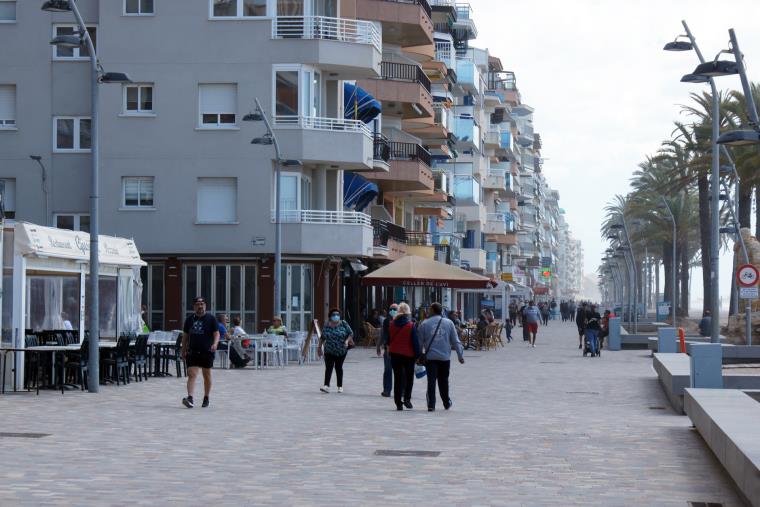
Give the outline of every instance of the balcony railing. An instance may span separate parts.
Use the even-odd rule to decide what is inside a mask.
[[[319,224],[356,225],[371,226],[371,216],[361,212],[343,211],[311,210],[280,210],[281,223]],[[272,210],[271,217],[273,223],[276,219],[276,215],[274,210]]]
[[[432,165],[432,158],[430,152],[419,144],[414,143],[390,142],[390,160],[396,160],[419,161],[425,164],[429,167]]]
[[[374,246],[387,248],[389,239],[392,239],[400,243],[406,243],[407,241],[406,232],[404,228],[393,223],[374,219],[371,220],[373,230]]]
[[[438,61],[444,62],[449,69],[455,68],[456,64],[455,55],[455,51],[453,43],[446,41],[436,41],[435,46],[436,54],[435,59]]]
[[[360,132],[370,138],[374,135],[363,121],[357,120],[334,118],[303,116],[290,116],[282,115],[274,117],[274,122],[276,126],[290,127],[316,130],[350,132]]]
[[[431,84],[430,80],[425,74],[421,67],[417,65],[382,61],[381,64],[381,73],[382,79],[406,81],[420,83],[429,93],[431,90]]]
[[[382,1],[397,3],[409,4],[420,5],[429,17],[432,17],[432,8],[427,0],[384,0]]]
[[[373,160],[381,160],[387,163],[390,159],[390,144],[388,138],[381,134],[375,134],[373,144]]]
[[[304,39],[331,40],[343,42],[373,45],[378,51],[382,53],[382,37],[375,24],[369,21],[318,16],[279,16],[273,19],[272,28],[272,38],[277,39],[299,38]]]

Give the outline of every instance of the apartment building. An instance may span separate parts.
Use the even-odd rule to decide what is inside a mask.
[[[355,324],[366,310],[402,296],[422,301],[423,293],[360,288],[361,275],[406,254],[422,255],[498,278],[506,272],[518,283],[537,287],[536,259],[558,259],[557,248],[541,224],[554,211],[542,208],[546,193],[540,160],[540,138],[533,134],[532,108],[522,103],[514,75],[486,50],[470,47],[478,32],[470,5],[449,0],[181,0],[77,0],[95,41],[103,69],[128,73],[133,83],[100,85],[101,185],[101,232],[134,239],[148,266],[143,272],[144,299],[151,328],[178,328],[196,293],[206,296],[211,311],[241,316],[245,329],[261,330],[273,314],[275,154],[271,146],[259,144],[266,131],[261,123],[242,121],[258,99],[271,119],[285,164],[280,185],[283,229],[282,306],[287,326],[306,330],[312,318],[322,319],[330,306],[344,307]],[[0,190],[10,218],[86,231],[89,227],[90,128],[90,70],[86,49],[51,47],[51,37],[74,33],[71,14],[42,12],[35,1],[0,0],[0,44],[11,49],[0,54]],[[434,295],[449,305],[477,311],[479,298],[440,290]],[[371,193],[351,194],[355,181],[368,182]]]

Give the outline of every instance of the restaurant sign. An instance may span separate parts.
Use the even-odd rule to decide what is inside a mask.
[[[16,227],[16,246],[18,251],[23,254],[33,254],[43,257],[60,258],[74,260],[89,261],[90,253],[90,234],[82,232],[41,226],[28,223],[19,223]],[[134,241],[130,239],[99,235],[98,240],[99,260],[102,264],[124,266],[141,266],[145,264],[140,258]]]

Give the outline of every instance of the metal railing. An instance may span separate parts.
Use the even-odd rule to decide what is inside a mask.
[[[444,62],[448,68],[454,68],[456,64],[455,57],[455,51],[453,43],[449,42],[435,41],[435,59],[438,61]]]
[[[289,126],[297,128],[330,131],[355,132],[360,132],[370,138],[373,138],[373,133],[365,123],[359,120],[319,117],[279,115],[274,117],[274,124],[279,127]]]
[[[389,162],[391,153],[389,140],[384,135],[380,134],[375,134],[373,142],[373,160],[381,160],[385,162]]]
[[[405,229],[402,227],[390,222],[373,219],[371,221],[373,229],[373,238],[375,247],[388,247],[388,241],[392,239],[400,243],[406,243],[407,239]]]
[[[432,158],[430,152],[421,145],[414,143],[392,142],[389,143],[390,147],[390,160],[417,160],[425,164],[429,167],[432,165]]]
[[[272,28],[272,39],[279,39],[295,38],[306,39],[331,40],[343,42],[373,45],[378,51],[382,53],[382,38],[380,32],[373,22],[353,19],[316,16],[279,16],[273,19]]]
[[[421,67],[417,65],[382,61],[381,64],[381,75],[382,79],[409,81],[418,83],[424,87],[429,93],[431,90],[431,84],[430,80],[425,74]]]
[[[428,16],[428,17],[432,17],[432,9],[430,5],[427,0],[381,0],[388,2],[408,4],[412,4],[421,6]]]
[[[281,223],[321,224],[357,225],[361,225],[370,227],[372,225],[370,216],[362,212],[344,211],[312,210],[281,210]],[[272,209],[271,220],[274,222],[276,218],[275,211]]]

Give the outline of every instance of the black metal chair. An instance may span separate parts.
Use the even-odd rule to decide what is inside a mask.
[[[134,375],[136,381],[148,380],[148,335],[138,335],[135,341],[134,350],[130,351],[129,358],[129,366],[131,372],[134,366]]]
[[[65,372],[70,372],[78,382],[83,392],[87,388],[88,378],[89,348],[89,342],[86,338],[82,343],[80,349],[77,353],[66,356],[66,361],[64,365]]]
[[[28,389],[32,387],[32,381],[34,381],[34,387],[39,386],[40,360],[40,356],[37,354],[24,354],[24,387]],[[36,334],[27,334],[25,337],[25,348],[30,349],[40,345],[39,338]]]
[[[104,366],[106,381],[116,381],[117,387],[122,379],[125,384],[130,383],[129,366],[129,350],[130,338],[123,336],[118,339],[116,347],[110,351],[110,353],[103,358],[102,362]]]
[[[184,368],[184,375],[187,376],[187,367],[185,361],[181,356],[182,334],[176,340],[174,347],[168,346],[162,346],[161,351],[161,357],[162,373],[163,373],[168,375],[169,365],[171,362],[175,362],[176,376],[179,378],[183,376],[183,366]]]

